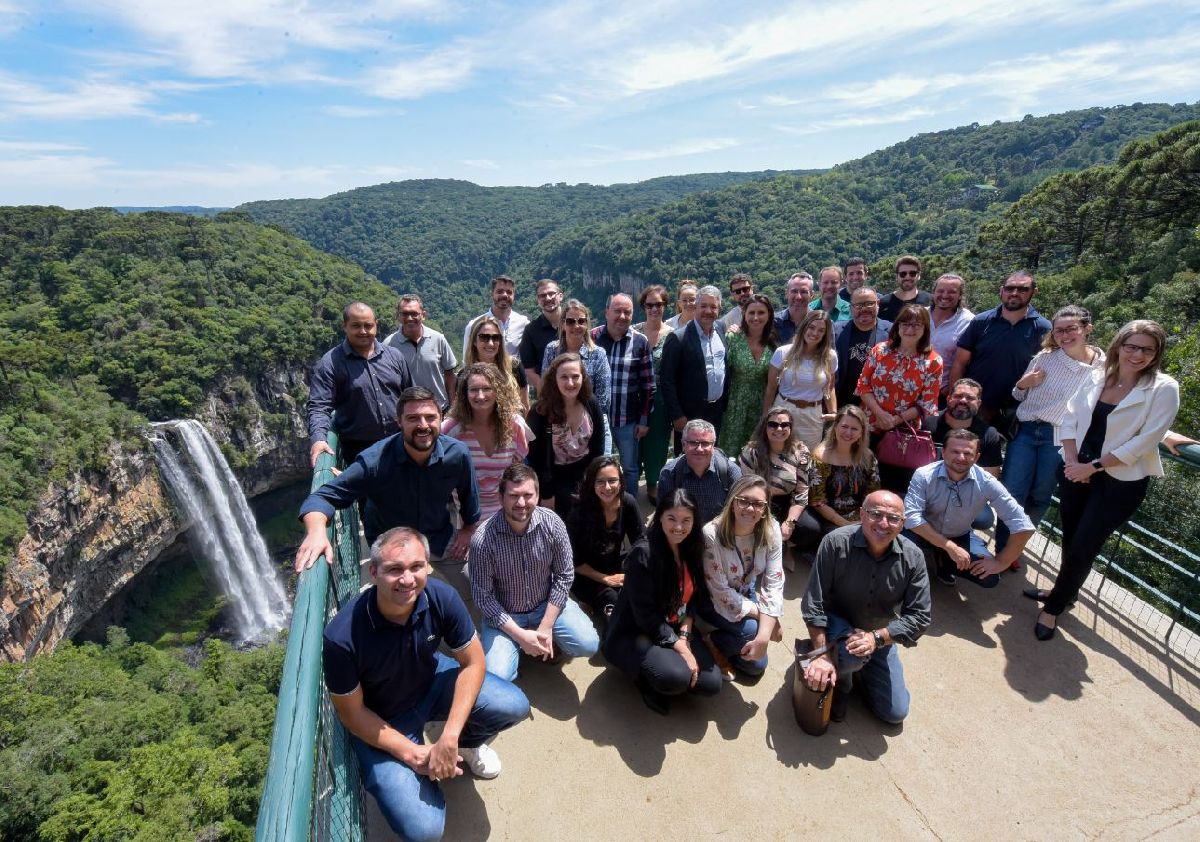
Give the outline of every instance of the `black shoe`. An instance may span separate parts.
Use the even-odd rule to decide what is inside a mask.
[[[670,710],[670,702],[668,697],[650,687],[648,683],[643,680],[639,680],[637,685],[641,693],[642,700],[650,710],[660,715],[665,716],[669,714]]]
[[[1040,620],[1035,623],[1034,633],[1036,638],[1040,641],[1047,641],[1053,638],[1057,630],[1057,625],[1053,626],[1045,626]]]
[[[830,703],[830,720],[834,722],[842,722],[845,720],[848,708],[850,691],[835,686]]]
[[[1025,597],[1038,602],[1045,602],[1049,598],[1050,592],[1046,590],[1031,587],[1023,589],[1022,593]]]
[[[939,568],[935,575],[936,580],[945,585],[950,586],[955,586],[957,577],[955,573],[950,569],[946,568]]]

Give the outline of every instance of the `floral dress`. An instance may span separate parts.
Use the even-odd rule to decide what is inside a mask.
[[[923,354],[909,355],[891,347],[890,343],[885,341],[872,348],[866,360],[855,391],[857,395],[872,394],[882,409],[891,414],[897,414],[910,407],[917,407],[924,417],[938,414],[937,404],[943,367],[941,356],[931,350]],[[868,410],[873,432],[880,429],[875,419]]]
[[[881,487],[878,464],[872,453],[868,468],[832,465],[815,456],[813,458],[808,503],[815,513],[819,504],[826,504],[844,519],[856,523],[859,519],[859,510],[867,496]]]
[[[741,332],[727,334],[726,375],[728,402],[719,433],[718,446],[728,454],[737,454],[750,439],[762,414],[762,405],[772,353],[770,348],[764,348],[758,360],[754,359],[745,336]]]

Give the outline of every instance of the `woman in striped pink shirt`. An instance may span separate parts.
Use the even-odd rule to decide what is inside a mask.
[[[499,481],[502,473],[511,464],[523,462],[528,453],[532,435],[521,414],[516,395],[495,365],[488,363],[474,363],[465,369],[459,379],[455,397],[449,415],[443,423],[441,432],[464,443],[468,448],[477,479],[482,518],[486,519],[500,509]]]

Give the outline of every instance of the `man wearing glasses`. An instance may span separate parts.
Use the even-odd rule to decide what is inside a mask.
[[[802,603],[802,613],[815,651],[833,642],[838,652],[836,666],[828,654],[814,659],[805,670],[804,681],[816,692],[835,686],[830,718],[839,722],[845,718],[848,696],[858,677],[872,712],[887,723],[899,723],[908,716],[910,697],[895,644],[912,646],[931,624],[931,599],[925,562],[920,549],[900,534],[904,524],[904,503],[892,492],[881,490],[867,496],[860,511],[861,522],[836,529],[822,539]]]
[[[959,337],[949,382],[953,383],[965,376],[980,382],[984,388],[980,417],[1007,436],[1015,403],[1011,390],[1040,348],[1043,337],[1051,330],[1051,323],[1030,304],[1036,293],[1036,283],[1031,273],[1020,271],[1009,276],[1000,288],[1001,304],[974,317]]]
[[[891,322],[878,318],[879,300],[876,291],[870,287],[860,287],[851,294],[851,317],[849,321],[836,323],[834,345],[838,360],[835,390],[838,406],[861,403],[855,393],[859,378],[870,350],[877,344],[887,340]]]
[[[537,301],[541,314],[525,327],[519,347],[519,356],[528,381],[536,390],[540,388],[541,380],[540,374],[545,348],[552,341],[558,338],[560,328],[562,293],[556,281],[547,278],[539,281],[536,288]]]
[[[729,283],[730,293],[735,305],[722,319],[727,327],[740,329],[742,316],[742,308],[754,293],[751,276],[746,273],[737,273],[732,276]]]
[[[396,348],[405,357],[414,385],[424,387],[433,393],[443,414],[448,413],[451,398],[455,393],[457,360],[443,334],[424,326],[426,314],[421,298],[414,294],[406,294],[401,297],[397,306],[396,317],[401,329],[391,334],[384,340],[384,344]]]
[[[688,421],[684,428],[682,438],[684,454],[668,461],[660,473],[657,495],[662,500],[678,488],[686,489],[696,502],[700,520],[697,528],[720,514],[733,483],[742,477],[741,468],[715,445],[716,431],[713,425],[701,419]]]
[[[942,461],[918,469],[910,482],[904,503],[906,533],[921,547],[939,582],[952,587],[959,576],[985,588],[996,587],[1000,574],[1018,560],[1035,527],[1022,508],[997,478],[976,465],[980,444],[979,437],[967,429],[956,429],[946,434]],[[1007,545],[993,558],[982,539],[972,529],[973,522],[990,504],[1011,533]]]
[[[895,266],[896,289],[891,293],[881,298],[879,314],[880,318],[889,321],[894,321],[901,308],[906,304],[913,303],[927,308],[933,302],[930,294],[918,289],[918,284],[921,278],[921,266],[917,257],[910,255],[905,255],[898,259]]]

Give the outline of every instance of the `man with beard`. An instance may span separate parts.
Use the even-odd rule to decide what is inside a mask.
[[[333,453],[326,440],[331,424],[337,433],[344,463],[349,465],[359,453],[376,442],[396,432],[396,399],[403,390],[414,384],[408,367],[400,351],[377,341],[377,323],[375,311],[365,303],[353,302],[344,309],[342,326],[346,339],[324,355],[315,366],[311,379],[307,413],[310,436],[310,463],[314,467],[321,452]]]
[[[838,366],[835,388],[837,406],[861,403],[855,393],[859,378],[870,350],[877,344],[887,340],[892,323],[878,318],[879,303],[876,291],[869,287],[860,287],[851,294],[851,321],[836,323],[835,328],[834,348],[838,358]]]
[[[804,681],[814,692],[835,686],[830,719],[841,722],[845,717],[849,692],[856,680],[862,684],[871,711],[885,722],[900,723],[909,713],[910,697],[895,644],[912,646],[931,624],[931,595],[924,557],[919,548],[901,534],[904,523],[904,502],[892,492],[881,490],[868,494],[860,510],[860,523],[837,528],[822,539],[802,602],[802,615],[815,651],[824,647],[827,642],[837,647],[836,665],[828,654],[813,659],[804,672]]]
[[[299,513],[307,533],[297,552],[295,566],[297,572],[311,566],[321,554],[330,561],[333,551],[327,536],[327,525],[337,509],[345,508],[361,497],[366,499],[363,527],[368,543],[395,526],[408,526],[428,537],[431,549],[431,561],[464,560],[481,514],[475,474],[467,446],[455,439],[440,435],[441,413],[433,393],[421,387],[409,387],[399,397],[400,432],[381,441],[366,450],[336,478],[314,491],[303,503]],[[455,535],[447,503],[456,491],[462,525]],[[451,582],[461,588],[466,582]]]
[[[590,657],[599,650],[599,638],[594,626],[579,606],[568,597],[574,577],[573,553],[565,524],[553,510],[540,506],[537,472],[525,464],[514,464],[505,469],[500,480],[501,510],[492,515],[475,534],[471,544],[471,593],[484,621],[481,636],[488,672],[512,682],[517,676],[520,652],[550,662],[559,650],[566,657]]]
[[[426,314],[421,298],[414,294],[404,294],[399,300],[396,313],[400,330],[389,335],[384,341],[385,345],[396,348],[404,357],[415,385],[424,387],[434,394],[443,413],[449,411],[450,401],[456,390],[456,375],[457,361],[448,342],[441,333],[424,325]]]
[[[919,290],[918,285],[921,279],[921,264],[915,256],[905,255],[898,259],[895,266],[896,289],[891,293],[881,298],[879,314],[880,318],[887,321],[894,321],[901,308],[906,304],[913,303],[927,308],[933,301],[929,293]]]
[[[845,285],[839,292],[839,296],[843,301],[850,303],[853,292],[867,284],[869,270],[863,257],[853,257],[846,261],[844,272],[845,280]]]
[[[935,281],[930,309],[931,323],[931,346],[943,359],[943,377],[940,392],[941,403],[943,407],[951,385],[950,375],[957,351],[957,341],[975,314],[965,307],[964,289],[965,283],[961,276],[947,272]]]
[[[982,384],[983,392],[980,416],[1007,436],[1015,403],[1011,389],[1024,372],[1032,358],[1040,349],[1043,337],[1051,330],[1051,323],[1037,312],[1030,302],[1036,294],[1036,281],[1029,272],[1019,271],[1009,276],[1000,288],[1001,304],[974,317],[959,337],[950,379],[953,384],[966,375]]]
[[[728,328],[740,329],[742,317],[742,308],[754,293],[751,276],[746,273],[739,273],[732,275],[729,284],[731,297],[735,304],[725,315],[722,319]]]
[[[504,334],[506,346],[510,356],[518,357],[524,330],[529,323],[528,317],[514,310],[513,306],[515,298],[515,281],[507,275],[499,275],[491,280],[491,295],[492,305],[489,310],[469,321],[464,329],[463,346],[463,359],[467,359],[467,348],[472,327],[476,321],[486,315],[491,315],[499,322]]]

